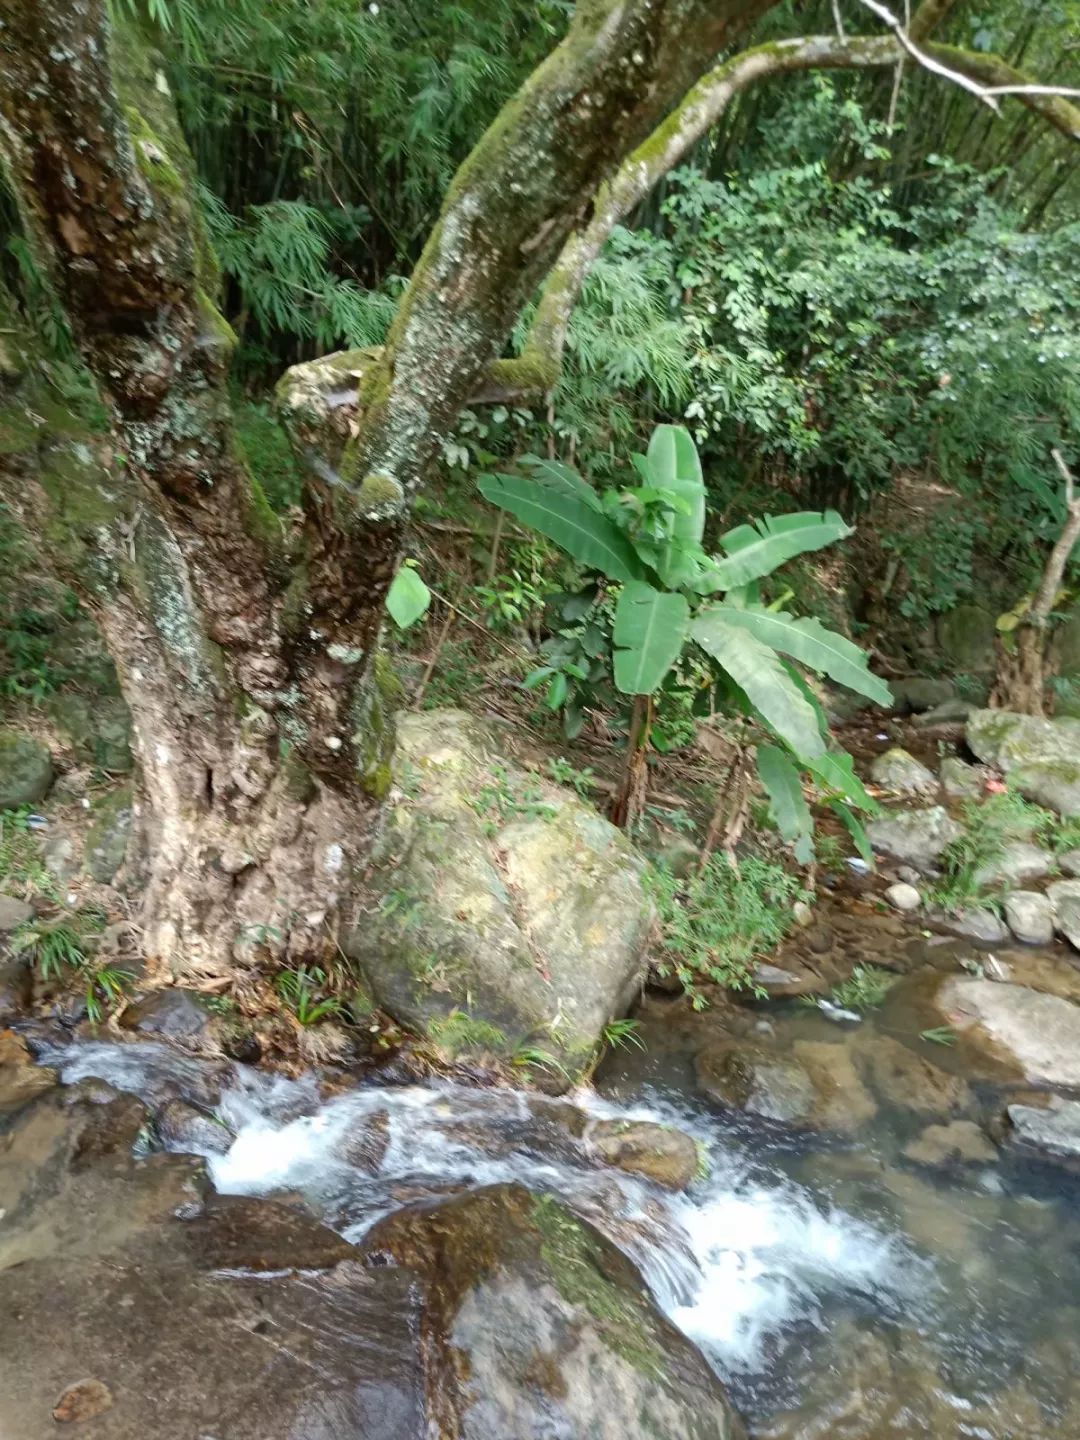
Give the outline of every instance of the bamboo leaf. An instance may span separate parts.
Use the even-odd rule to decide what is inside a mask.
[[[792,680],[775,651],[742,628],[731,624],[719,606],[704,608],[692,623],[691,636],[743,690],[764,722],[802,759],[807,761],[825,754],[825,746],[814,711]]]
[[[873,850],[862,822],[843,801],[835,799],[829,802],[829,808],[836,814],[850,834],[853,843],[860,856],[871,870],[876,869],[876,862]]]
[[[757,748],[756,758],[759,775],[769,796],[771,813],[783,839],[793,845],[795,857],[801,864],[809,864],[813,859],[813,820],[803,792],[800,773],[787,754],[777,746],[763,745]]]
[[[840,796],[848,803],[869,814],[876,814],[880,807],[867,791],[854,771],[853,757],[845,751],[827,753],[808,761],[807,766],[815,777],[835,796]]]
[[[778,516],[767,516],[755,523],[737,527],[721,537],[721,545],[727,556],[717,561],[718,588],[727,589],[739,587],[768,574],[787,561],[802,553],[818,549],[854,533],[836,511],[799,512]]]
[[[615,646],[614,673],[617,688],[624,694],[651,694],[659,685],[683,649],[689,622],[689,604],[684,596],[674,592],[661,592],[644,583],[625,585],[617,604],[613,636]]]
[[[518,519],[550,539],[583,566],[601,571],[609,577],[625,583],[643,578],[641,567],[628,541],[604,515],[597,512],[590,503],[566,489],[556,489],[532,479],[505,474],[483,476],[478,483],[481,493],[493,504],[509,511]]]
[[[892,694],[887,684],[869,670],[866,653],[844,637],[825,628],[815,617],[798,617],[753,606],[735,607],[725,604],[720,607],[729,623],[741,627],[776,650],[883,706],[892,705]]]

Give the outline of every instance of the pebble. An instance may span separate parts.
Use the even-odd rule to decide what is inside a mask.
[[[903,912],[915,911],[921,906],[922,900],[920,893],[913,885],[905,882],[896,882],[885,891],[885,898],[894,909]]]

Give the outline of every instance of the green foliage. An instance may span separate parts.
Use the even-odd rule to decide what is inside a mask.
[[[704,686],[696,676],[696,691],[723,691],[731,709],[750,715],[843,803],[874,808],[849,766],[827,755],[824,713],[785,655],[884,704],[890,699],[888,687],[869,671],[865,654],[844,638],[818,623],[762,606],[755,583],[785,561],[851,533],[836,514],[798,513],[740,526],[720,538],[725,557],[715,560],[702,549],[706,507],[704,482],[694,443],[683,428],[663,425],[656,428],[646,454],[631,457],[641,485],[598,493],[575,471],[562,463],[527,457],[527,475],[492,474],[479,480],[480,493],[560,546],[588,575],[584,589],[562,598],[563,608],[577,615],[577,628],[563,629],[527,685],[546,684],[549,708],[567,710],[571,735],[580,727],[584,705],[610,668],[620,694],[653,696],[671,677],[690,639],[707,677]],[[808,858],[812,853],[809,808],[791,803],[784,811],[786,834]],[[611,629],[606,612],[596,613],[600,595],[617,587]],[[725,583],[731,585],[725,604],[707,599]]]
[[[493,1024],[455,1008],[448,1016],[431,1020],[428,1025],[428,1034],[431,1040],[452,1057],[464,1051],[501,1051],[506,1045],[506,1037],[503,1031]]]
[[[878,1007],[884,1002],[888,993],[899,977],[886,970],[870,965],[857,965],[848,979],[833,987],[830,995],[833,1002],[844,1008],[861,1014],[870,1009]]]
[[[302,491],[302,478],[287,435],[268,404],[249,400],[239,394],[234,396],[233,411],[234,427],[240,451],[251,473],[255,477],[273,510],[281,514],[290,506],[299,504]]]
[[[82,986],[86,1015],[91,1024],[97,1025],[108,1010],[121,1003],[134,984],[132,972],[116,965],[95,962],[88,950],[89,936],[101,926],[101,917],[96,911],[83,911],[58,921],[33,920],[20,927],[13,935],[10,943],[11,953],[25,956],[44,982],[59,984],[76,981]]]
[[[414,561],[406,560],[399,568],[388,590],[385,603],[387,610],[400,629],[406,629],[418,622],[426,612],[431,602],[431,591],[417,571]]]
[[[928,1043],[946,1047],[956,1045],[957,1036],[954,1030],[947,1026],[927,1028],[919,1033],[919,1038]]]
[[[0,695],[9,700],[27,700],[36,703],[51,695],[66,678],[66,670],[56,662],[53,653],[53,636],[62,618],[70,618],[76,610],[76,600],[72,593],[48,581],[37,570],[32,553],[7,506],[0,504]]]
[[[544,800],[540,787],[527,781],[517,782],[511,780],[507,768],[498,762],[491,766],[491,781],[482,786],[476,796],[468,802],[483,819],[483,828],[488,836],[494,836],[502,826],[517,817],[551,820],[556,815],[556,807]]]
[[[45,866],[42,845],[38,835],[29,824],[30,809],[25,807],[18,810],[0,812],[0,887],[7,893],[25,897],[39,895],[48,898],[56,898],[56,879]]]
[[[72,926],[65,922],[48,923],[41,921],[30,921],[15,932],[11,942],[11,953],[25,955],[45,981],[60,979],[67,970],[80,970],[88,963],[84,947],[84,937]]]
[[[1062,849],[1069,848],[1075,833],[1072,827],[1067,828],[1049,811],[1010,791],[982,801],[965,801],[961,811],[962,835],[945,849],[941,857],[942,878],[932,891],[932,900],[941,908],[953,912],[963,909],[979,899],[983,889],[979,873],[1000,860],[1008,844],[1018,840],[1040,841]]]
[[[612,1020],[601,1030],[601,1044],[605,1047],[615,1049],[628,1049],[633,1048],[644,1051],[646,1048],[645,1043],[639,1032],[639,1021],[629,1018]]]
[[[734,866],[725,856],[712,856],[702,871],[681,879],[660,868],[652,870],[651,887],[661,919],[660,974],[676,974],[698,1007],[705,1003],[699,987],[706,980],[737,990],[752,985],[754,962],[772,952],[794,925],[792,907],[797,900],[808,898],[797,879],[775,863],[750,855]]]
[[[294,969],[287,969],[280,972],[275,979],[275,988],[279,996],[294,1016],[298,1024],[305,1028],[314,1025],[330,1016],[341,1014],[343,1002],[337,995],[329,993],[331,981],[327,974],[321,967],[302,965]]]
[[[564,757],[560,756],[548,760],[547,768],[551,778],[560,784],[571,786],[581,798],[588,799],[596,783],[596,774],[590,767],[580,768],[576,767]]]

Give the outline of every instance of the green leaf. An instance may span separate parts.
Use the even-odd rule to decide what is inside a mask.
[[[892,706],[892,696],[888,684],[868,670],[868,658],[862,650],[844,637],[826,629],[815,617],[798,617],[753,606],[735,607],[725,604],[719,606],[729,623],[740,626],[774,649],[884,706]]]
[[[728,589],[739,587],[770,573],[787,561],[802,553],[818,549],[854,533],[836,511],[799,512],[778,516],[767,516],[756,523],[739,526],[721,537],[721,544],[727,556],[717,562],[718,588]]]
[[[801,864],[809,864],[813,859],[813,823],[811,813],[803,792],[800,773],[787,754],[776,746],[758,745],[756,756],[758,772],[769,796],[771,813],[784,840],[793,845],[795,857]]]
[[[808,761],[807,765],[813,775],[822,782],[825,787],[836,795],[842,796],[845,801],[870,814],[877,814],[880,807],[867,791],[854,771],[854,759],[848,752],[840,751],[825,754]]]
[[[719,607],[705,607],[691,625],[691,636],[743,690],[764,722],[802,759],[808,761],[825,753],[825,746],[814,710],[793,682],[776,652],[743,629],[730,623]]]
[[[428,609],[432,596],[429,588],[412,565],[406,563],[399,568],[386,596],[386,608],[399,628],[406,629],[418,621]]]
[[[601,500],[593,488],[572,468],[552,459],[529,455],[521,458],[520,464],[528,468],[533,478],[550,490],[582,500],[592,509],[601,512]]]
[[[836,814],[848,831],[858,853],[871,869],[876,869],[875,857],[865,829],[861,821],[843,801],[831,800],[828,807]]]
[[[662,546],[656,569],[664,583],[672,588],[688,584],[699,575],[697,560],[704,528],[706,505],[705,489],[697,450],[688,431],[681,426],[659,425],[654,432],[647,452],[647,466],[652,484],[656,489],[667,492],[682,502],[673,515],[670,540]]]
[[[683,649],[689,622],[689,603],[683,595],[672,592],[660,592],[643,582],[625,585],[616,608],[613,636],[615,646],[614,671],[616,686],[623,694],[650,695],[659,685]]]
[[[580,496],[519,476],[496,474],[482,477],[478,483],[481,493],[493,504],[509,511],[519,520],[549,538],[580,564],[624,583],[642,578],[641,567],[628,541],[608,519]]]

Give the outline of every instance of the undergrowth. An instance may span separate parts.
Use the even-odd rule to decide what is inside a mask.
[[[1008,791],[983,801],[968,800],[961,809],[962,834],[946,848],[941,857],[942,878],[928,895],[933,903],[946,911],[955,912],[977,902],[985,906],[995,902],[983,894],[986,885],[985,872],[1002,859],[1009,845],[1020,840],[1041,845],[1059,854],[1080,846],[1080,821],[1062,819],[1049,810],[1026,800],[1016,792]]]
[[[733,989],[750,987],[755,962],[775,949],[795,923],[792,908],[797,900],[809,898],[799,879],[774,862],[751,856],[741,859],[737,867],[722,855],[713,855],[701,871],[680,879],[659,866],[651,870],[651,889],[658,908],[662,932],[658,970],[661,975],[675,974],[699,1009],[707,1002],[698,987],[706,980]]]

